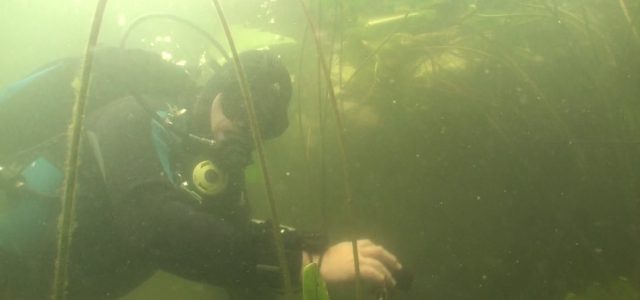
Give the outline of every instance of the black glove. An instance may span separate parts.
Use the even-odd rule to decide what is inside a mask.
[[[272,223],[268,221],[262,221],[254,220],[252,224],[252,230],[256,247],[257,269],[260,277],[272,288],[279,290],[283,287],[282,275],[277,256],[276,247],[273,241]],[[302,251],[306,251],[312,254],[319,254],[324,253],[328,245],[328,239],[324,235],[312,233],[303,233],[289,227],[281,226],[279,232],[283,241],[290,275],[294,287],[300,287],[300,276]]]

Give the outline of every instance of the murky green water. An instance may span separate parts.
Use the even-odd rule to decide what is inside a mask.
[[[370,1],[308,1],[332,70],[332,81],[344,122],[355,209],[355,231],[389,247],[416,276],[411,292],[394,294],[393,299],[640,299],[640,3],[636,1],[558,0]],[[315,47],[298,1],[288,0],[223,1],[240,49],[268,47],[281,56],[295,79],[289,129],[284,136],[267,144],[267,154],[278,204],[284,222],[304,229],[323,230],[336,242],[346,238],[348,221],[335,123],[320,75]],[[85,45],[96,0],[30,1],[5,0],[0,3],[0,66],[0,86],[6,86],[39,66],[57,58],[81,54]],[[164,19],[151,19],[140,24],[126,40],[126,46],[161,52],[164,58],[185,67],[200,82],[212,72],[201,66],[200,60],[220,58],[209,42],[189,27]],[[206,0],[170,1],[109,1],[99,45],[119,46],[128,27],[139,17],[152,12],[169,13],[192,21],[226,45],[213,6]],[[161,273],[123,299],[224,299],[220,291]],[[246,170],[250,197],[257,217],[269,217],[259,170],[254,166]],[[351,299],[349,287],[335,289],[333,299]]]

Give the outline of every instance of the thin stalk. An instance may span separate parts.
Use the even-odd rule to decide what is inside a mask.
[[[339,58],[338,85],[341,91],[343,88],[343,71],[344,63],[343,59],[344,47],[344,9],[342,1],[338,0],[337,2],[338,8],[338,17],[339,21],[338,25],[339,45],[338,60]]]
[[[300,131],[300,136],[302,141],[305,160],[307,167],[309,166],[308,147],[307,148],[306,137],[304,131],[303,118],[302,95],[301,96],[302,84],[302,76],[303,66],[305,55],[305,50],[307,41],[308,33],[308,27],[304,30],[301,46],[301,52],[299,61],[298,66],[298,70],[296,76],[296,97],[298,126]]]
[[[237,78],[240,84],[247,112],[249,118],[252,137],[255,145],[263,175],[269,205],[272,219],[272,229],[279,262],[283,277],[285,295],[286,299],[293,299],[293,292],[290,275],[283,242],[280,233],[280,224],[276,208],[272,187],[270,175],[269,175],[264,154],[263,141],[257,120],[254,104],[245,71],[240,61],[235,43],[222,8],[218,0],[212,0],[225,33],[232,55],[235,66]]]
[[[353,202],[350,179],[348,168],[348,161],[345,142],[345,132],[342,119],[339,112],[335,92],[332,85],[331,76],[319,39],[315,25],[312,20],[307,7],[303,0],[298,0],[304,12],[314,39],[318,56],[319,56],[325,81],[329,94],[331,106],[336,122],[338,141],[341,156],[348,214],[352,231],[352,245],[354,261],[354,268],[356,276],[356,299],[359,300],[363,299],[362,294],[362,286],[359,261],[357,239],[353,236],[353,232],[355,228],[354,223]]]
[[[637,31],[633,23],[633,21],[629,12],[627,8],[626,1],[624,0],[619,0],[619,4],[629,25],[633,35],[636,40],[636,41],[640,42],[640,36]]]
[[[321,205],[320,209],[321,215],[321,227],[323,232],[327,232],[327,207],[326,164],[326,133],[325,129],[326,122],[324,101],[327,95],[323,88],[323,79],[321,65],[321,59],[319,55],[317,55],[316,75],[318,112],[318,120],[320,132],[319,131],[320,143],[320,161],[319,186],[320,191],[319,193],[320,197],[319,201]],[[322,26],[324,21],[323,16],[322,0],[317,0],[317,17],[318,27]]]
[[[67,298],[68,270],[70,251],[75,220],[75,215],[76,197],[79,162],[81,136],[92,68],[95,49],[107,1],[108,0],[100,0],[97,5],[94,16],[89,40],[85,52],[81,73],[81,85],[77,91],[76,98],[73,109],[72,120],[69,129],[69,143],[65,167],[65,178],[62,195],[61,211],[58,220],[58,227],[57,250],[54,267],[53,283],[51,295],[51,299],[56,300],[63,300]]]
[[[356,76],[357,75],[362,71],[367,64],[370,59],[374,57],[382,50],[383,46],[387,44],[391,39],[391,38],[397,34],[397,31],[390,34],[378,45],[376,49],[370,53],[367,57],[365,57],[349,78],[343,83],[345,87],[349,85]]]
[[[397,27],[392,33],[385,37],[385,38],[368,56],[364,58],[351,75],[343,84],[344,87],[348,86],[351,82],[364,68],[367,64],[370,59],[377,56],[377,55],[390,40],[401,30],[405,23],[400,23]]]
[[[335,4],[333,18],[327,27],[331,26],[330,36],[331,36],[329,43],[328,63],[330,74],[334,74],[334,66],[340,64],[338,59],[338,63],[334,63],[334,59],[340,54],[339,51],[336,55],[336,50],[340,51],[336,47],[336,40],[340,41],[339,40],[340,36],[339,35],[339,31],[341,20],[340,9],[339,7],[340,5],[338,0]],[[338,91],[342,90],[338,84]],[[322,9],[318,12],[322,14]],[[321,28],[320,23],[318,27]]]
[[[588,16],[587,11],[584,5],[581,5],[581,12],[584,25],[587,36],[591,47],[590,47],[593,52],[594,61],[598,61],[600,56],[597,50],[597,44],[594,37],[591,29],[591,25]]]
[[[298,64],[298,69],[296,75],[296,93],[297,113],[298,125],[300,133],[300,137],[302,144],[302,148],[306,172],[305,173],[305,186],[310,186],[311,181],[310,177],[312,173],[311,172],[309,145],[309,140],[310,134],[305,132],[305,127],[303,123],[302,89],[302,78],[303,66],[305,59],[305,49],[306,49],[309,32],[308,27],[305,27],[302,40],[301,47],[300,56]]]
[[[565,16],[565,18],[563,18],[563,22],[572,24],[576,29],[580,31],[584,31],[584,20],[572,12],[564,9],[560,7],[555,8],[556,13],[551,15],[557,19],[561,14]],[[553,11],[546,5],[542,6],[527,4],[526,7],[540,10]],[[600,38],[604,40],[606,34],[596,27],[592,27],[593,32],[597,34]],[[541,16],[549,17],[550,15],[543,15]]]

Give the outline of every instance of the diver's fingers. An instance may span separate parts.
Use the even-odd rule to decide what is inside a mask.
[[[363,279],[370,281],[371,281],[377,284],[382,285],[384,284],[385,280],[384,274],[378,271],[374,268],[372,266],[366,265],[361,265],[360,269],[360,273]]]
[[[364,247],[359,251],[364,256],[368,257],[372,257],[382,262],[387,266],[392,268],[396,270],[399,270],[403,267],[396,257],[396,256],[391,253],[383,247],[378,245],[372,245],[374,246]]]
[[[362,275],[366,278],[366,274],[361,270],[370,269],[375,272],[375,277],[369,278],[380,284],[387,284],[391,286],[395,286],[396,282],[391,273],[385,265],[376,259],[367,257],[363,257],[360,261],[360,266]]]
[[[367,239],[361,239],[357,241],[357,244],[360,249],[361,248],[367,247],[375,245],[371,240]]]

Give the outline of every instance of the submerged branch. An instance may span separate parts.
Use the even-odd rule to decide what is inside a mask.
[[[86,49],[82,66],[80,81],[81,85],[77,91],[76,98],[73,109],[72,120],[69,129],[69,143],[65,167],[65,178],[62,195],[62,201],[60,214],[58,218],[58,227],[57,250],[54,268],[53,283],[51,297],[52,300],[63,300],[67,298],[68,273],[69,256],[73,232],[75,224],[75,215],[77,178],[79,166],[80,144],[83,126],[85,109],[87,104],[89,85],[91,78],[91,74],[95,49],[104,13],[106,6],[107,0],[100,0],[97,5],[95,12],[89,40]]]
[[[249,120],[253,140],[256,146],[256,151],[258,155],[265,184],[266,191],[272,219],[272,230],[276,247],[278,260],[282,273],[286,299],[293,299],[293,290],[284,245],[280,232],[280,224],[278,216],[271,182],[271,178],[268,172],[264,152],[263,141],[258,123],[255,109],[246,74],[239,58],[238,52],[232,35],[222,8],[218,0],[212,0],[218,14],[219,19],[223,28],[232,54],[232,58],[236,68],[236,74],[239,81]]]

